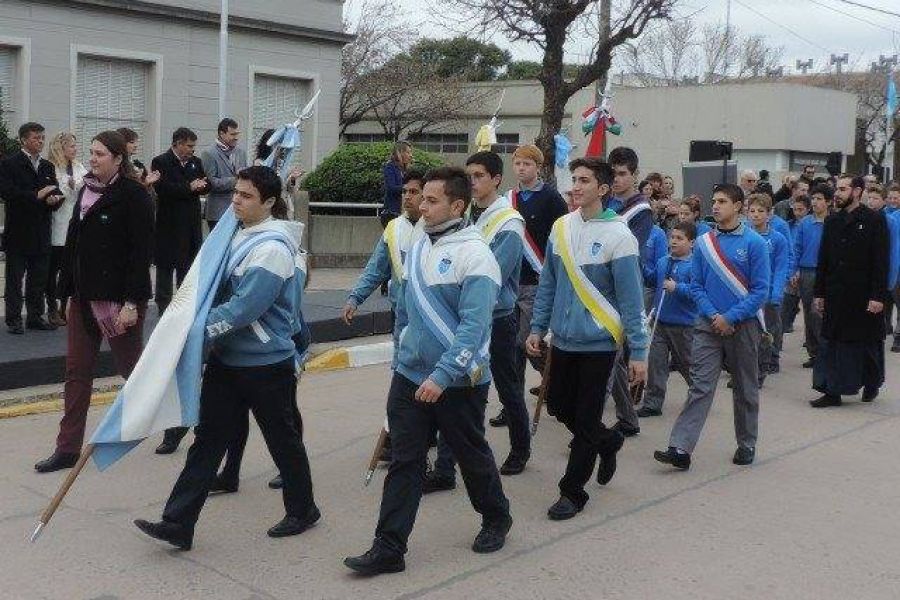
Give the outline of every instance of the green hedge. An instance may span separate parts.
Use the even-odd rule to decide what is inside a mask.
[[[382,169],[390,156],[393,145],[390,141],[365,144],[342,144],[305,178],[302,188],[310,192],[311,202],[381,203],[384,195]],[[414,167],[425,169],[443,165],[443,161],[437,155],[414,149]]]

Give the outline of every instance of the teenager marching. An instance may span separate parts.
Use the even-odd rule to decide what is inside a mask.
[[[385,482],[379,518],[372,547],[365,554],[345,559],[344,565],[367,576],[405,570],[404,556],[422,495],[429,441],[436,430],[442,435],[456,458],[472,505],[482,517],[482,526],[471,548],[480,554],[502,549],[512,520],[492,452],[484,436],[484,413],[491,377],[488,354],[492,315],[501,283],[499,266],[477,227],[465,227],[463,217],[471,198],[471,184],[464,170],[447,166],[427,173],[421,208],[426,234],[412,247],[406,265],[397,306],[397,327],[400,331],[396,365],[387,402],[388,421],[393,441],[393,455]]]
[[[618,351],[627,340],[631,347],[629,378],[632,385],[642,382],[646,376],[647,334],[643,322],[643,294],[637,242],[622,219],[605,206],[613,178],[611,166],[594,157],[571,161],[573,199],[580,209],[557,220],[551,233],[544,270],[541,276],[527,348],[532,355],[539,354],[541,342],[549,329],[553,331],[547,404],[548,412],[564,424],[573,436],[566,472],[559,483],[560,497],[547,513],[552,520],[570,519],[582,510],[590,497],[584,488],[600,456],[599,480],[606,484],[614,474],[616,454],[625,439],[620,432],[604,428],[600,420],[608,382]]]
[[[810,358],[802,364],[803,368],[812,368],[820,345],[821,335],[821,314],[813,309],[813,304],[817,261],[825,220],[829,213],[829,206],[833,199],[833,191],[828,185],[820,184],[813,188],[811,195],[812,214],[804,216],[798,220],[793,232],[793,237],[795,270],[788,285],[794,288],[802,303],[805,341],[804,346]],[[800,200],[794,200],[794,207],[803,205]]]
[[[642,406],[636,413],[642,418],[661,415],[670,371],[670,358],[689,386],[691,382],[690,372],[693,329],[697,319],[697,310],[690,289],[693,244],[696,236],[696,226],[688,221],[680,221],[674,225],[669,237],[670,254],[660,259],[652,272],[656,285],[653,307],[655,311],[656,323],[649,351],[647,384]]]
[[[499,265],[501,288],[493,313],[490,346],[490,368],[508,425],[511,449],[499,472],[504,475],[514,475],[522,472],[530,456],[529,414],[524,402],[524,383],[519,377],[516,346],[517,325],[514,309],[518,293],[523,247],[524,219],[510,204],[507,198],[500,197],[496,191],[502,180],[503,161],[496,153],[484,151],[470,156],[466,163],[466,170],[472,186],[473,200],[470,205],[467,218],[483,235]],[[440,436],[438,444],[438,454],[434,468],[426,478],[424,493],[455,488],[455,462],[447,442]]]
[[[757,438],[759,398],[758,353],[762,331],[762,308],[769,294],[770,265],[765,240],[742,221],[741,212],[744,201],[743,191],[735,184],[720,184],[713,189],[713,213],[718,228],[698,238],[693,252],[691,289],[700,317],[694,332],[692,351],[691,382],[686,402],[671,432],[668,450],[654,453],[656,460],[684,470],[690,468],[691,458],[712,404],[724,360],[728,361],[732,371],[735,432],[738,446],[733,458],[734,464],[747,465],[754,461]]]

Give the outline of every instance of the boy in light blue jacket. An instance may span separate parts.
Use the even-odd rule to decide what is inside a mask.
[[[570,519],[583,509],[590,497],[584,489],[600,459],[597,477],[601,484],[608,483],[615,471],[616,455],[625,438],[617,431],[605,428],[601,421],[607,386],[617,354],[626,340],[631,350],[628,367],[631,385],[636,385],[645,378],[648,337],[643,320],[643,291],[638,242],[623,219],[605,206],[610,197],[613,170],[605,161],[592,157],[571,161],[573,200],[578,209],[558,219],[553,227],[535,301],[531,330],[526,346],[531,355],[540,354],[542,338],[551,330],[549,386],[547,393],[547,411],[565,425],[572,435],[567,470],[559,483],[560,498],[547,510],[550,520]]]

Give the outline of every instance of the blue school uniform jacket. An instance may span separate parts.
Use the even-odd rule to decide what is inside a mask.
[[[663,292],[667,296],[657,317],[660,323],[668,325],[690,326],[695,324],[698,313],[690,288],[692,267],[692,254],[680,258],[669,255],[660,258],[652,274],[655,282],[654,306],[649,308],[658,308]],[[664,281],[669,278],[673,279],[676,283],[676,289],[672,292],[665,292],[663,285]]]
[[[793,233],[794,261],[794,273],[801,269],[816,269],[818,256],[825,220],[818,220],[814,214],[809,214],[796,223]]]
[[[766,232],[760,234],[766,242],[767,249],[770,260],[770,282],[767,303],[775,305],[782,305],[785,290],[790,274],[789,244],[782,234],[772,228],[770,224]]]
[[[660,259],[666,257],[668,253],[668,240],[665,231],[654,223],[647,243],[641,248],[641,260],[643,271],[645,287],[654,288],[656,284],[655,274],[657,265]]]
[[[777,215],[773,214],[769,222],[769,228],[781,234],[784,238],[787,244],[788,262],[789,273],[794,273],[795,258],[793,255],[793,237],[791,227],[786,220]]]

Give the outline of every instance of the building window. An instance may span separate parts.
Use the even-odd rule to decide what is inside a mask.
[[[276,129],[285,124],[294,122],[297,118],[297,113],[309,102],[310,94],[310,80],[257,74],[254,79],[252,120],[253,126],[253,135],[252,144],[254,148],[266,130],[272,128]],[[301,154],[311,156],[310,152],[311,144],[304,141],[301,151],[295,153],[292,162],[296,165],[302,164]],[[308,123],[305,135],[310,135]]]
[[[8,124],[15,122],[14,115],[16,108],[16,98],[17,90],[16,88],[18,48],[12,47],[0,47],[0,104],[4,112],[4,121]]]
[[[494,152],[501,154],[513,154],[519,145],[519,134],[515,133],[497,133],[497,142],[492,148]]]
[[[408,141],[413,144],[416,148],[429,152],[438,153],[451,153],[464,154],[468,153],[468,134],[419,134],[414,136],[410,136]]]
[[[75,107],[75,133],[80,149],[82,159],[87,160],[92,137],[102,131],[126,127],[133,129],[142,140],[146,140],[149,132],[149,85],[151,64],[146,62],[96,56],[78,56]]]
[[[343,142],[349,144],[361,144],[379,142],[392,141],[392,137],[390,135],[382,133],[354,133],[352,134],[344,134],[343,138]]]

